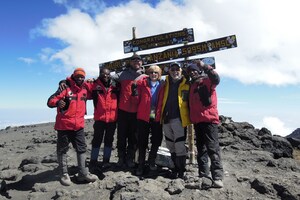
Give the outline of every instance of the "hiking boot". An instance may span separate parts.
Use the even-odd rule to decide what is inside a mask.
[[[94,174],[98,174],[102,172],[102,168],[98,165],[91,165],[89,168],[90,173]]]
[[[98,180],[98,177],[96,175],[92,174],[91,174],[89,171],[87,175],[84,175],[80,173],[78,174],[77,179],[79,182],[94,182]]]
[[[157,167],[155,163],[150,163],[149,166],[150,170],[154,171],[157,170]]]
[[[131,168],[135,167],[135,164],[132,159],[127,159],[126,163],[129,168]]]
[[[136,175],[139,176],[143,175],[144,172],[143,167],[144,166],[139,165],[139,166],[136,171]]]
[[[178,177],[178,173],[176,169],[171,169],[171,171],[168,177],[171,179],[177,179]]]
[[[185,177],[185,175],[183,171],[179,171],[178,174],[178,178],[184,179]]]
[[[108,162],[104,162],[106,163],[103,163],[102,167],[103,169],[107,169],[111,167],[111,164]]]
[[[123,167],[125,165],[125,161],[123,157],[119,157],[117,164],[118,167]]]
[[[212,187],[215,188],[223,188],[224,186],[222,180],[214,180]]]
[[[70,178],[68,174],[67,173],[63,174],[60,178],[60,183],[65,186],[70,186],[72,183]]]

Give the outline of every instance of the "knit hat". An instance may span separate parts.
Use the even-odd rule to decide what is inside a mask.
[[[197,65],[198,64],[192,63],[188,65],[187,70],[195,70],[199,73],[201,73],[201,71]]]
[[[174,66],[178,66],[180,69],[182,67],[181,63],[177,62],[174,62],[170,64],[170,68]]]
[[[73,73],[73,76],[81,75],[85,77],[86,75],[86,74],[83,68],[76,68]]]
[[[141,56],[137,54],[134,54],[130,59],[132,60],[137,59],[142,60]]]

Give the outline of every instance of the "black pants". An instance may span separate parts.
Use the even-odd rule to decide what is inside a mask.
[[[121,157],[125,158],[126,156],[131,158],[129,159],[134,159],[135,152],[137,147],[136,126],[137,124],[136,113],[132,113],[124,111],[119,109],[118,112],[118,119],[117,138],[117,142],[118,156]]]
[[[151,147],[149,155],[148,161],[155,161],[158,149],[161,144],[162,140],[162,125],[158,122],[150,121],[149,123],[142,120],[137,120],[138,139],[139,159],[139,163],[141,164],[145,164],[146,150],[148,147],[149,136],[151,132],[150,142],[151,140]]]
[[[92,147],[95,148],[100,148],[104,136],[104,146],[107,147],[112,147],[113,142],[114,138],[114,135],[116,127],[116,122],[113,122],[107,123],[103,121],[95,121],[93,126],[94,128],[94,134],[92,142]]]
[[[207,174],[208,168],[208,157],[210,158],[211,162],[210,170],[212,175],[213,180],[222,180],[223,178],[223,168],[221,160],[220,149],[218,138],[217,124],[207,123],[196,123],[198,124],[194,124],[194,127],[196,135],[196,143],[198,154],[197,158],[199,170],[200,173],[204,173]]]
[[[85,140],[85,136],[84,129],[81,129],[77,131],[65,130],[58,130],[57,133],[58,133],[57,138],[57,151],[58,155],[65,154],[69,149],[69,145],[71,142],[73,146],[77,153],[85,153],[87,149],[87,146]]]

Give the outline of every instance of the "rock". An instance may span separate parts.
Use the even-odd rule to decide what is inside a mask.
[[[282,197],[281,198],[281,199],[292,200],[298,200],[300,196],[300,195],[295,194],[297,195],[295,195],[291,194],[286,187],[279,184],[275,184],[277,183],[273,184],[274,189],[277,191],[278,196]]]
[[[170,195],[178,194],[182,192],[184,188],[184,183],[182,179],[177,179],[175,180],[170,182],[166,190],[167,191],[168,191]]]
[[[264,150],[269,151],[272,153],[273,153],[275,159],[282,158],[280,157],[285,157],[292,158],[293,156],[293,149],[290,143],[284,138],[278,136],[275,136],[271,137],[263,137],[261,138],[262,142],[262,144],[261,146]]]
[[[269,194],[273,193],[272,188],[265,183],[264,180],[254,179],[251,183],[251,188],[255,189],[257,191],[262,194]]]
[[[6,183],[3,179],[0,184],[0,192],[6,192]]]
[[[199,187],[203,190],[206,190],[210,188],[211,187],[213,183],[211,179],[204,177],[202,179],[201,187]]]
[[[18,176],[21,174],[20,171],[13,169],[7,169],[9,170],[4,170],[0,172],[0,179],[2,180],[6,180],[13,181],[17,180]]]
[[[259,136],[263,136],[267,135],[271,136],[272,134],[267,128],[263,127],[263,128],[259,130],[258,134]]]
[[[292,132],[292,133],[285,137],[288,138],[293,138],[300,139],[300,128],[297,128],[297,129]]]
[[[197,164],[187,164],[185,179],[169,179],[169,169],[165,166],[160,166],[157,171],[151,172],[146,165],[145,176],[141,177],[135,176],[135,169],[125,168],[120,169],[116,165],[117,160],[116,135],[114,141],[110,168],[102,171],[101,177],[98,181],[88,184],[77,183],[75,176],[78,172],[77,166],[76,153],[70,144],[68,155],[68,168],[72,183],[70,187],[62,186],[59,182],[56,157],[56,133],[53,129],[53,123],[48,123],[29,126],[11,127],[6,130],[0,130],[0,155],[0,170],[1,186],[0,199],[53,199],[59,200],[74,199],[109,199],[113,200],[128,199],[162,200],[181,199],[187,200],[198,199],[210,200],[215,199],[300,199],[300,162],[292,158],[293,148],[287,139],[272,135],[267,128],[257,129],[247,122],[234,122],[230,117],[220,116],[221,123],[218,127],[222,160],[224,168],[224,189],[211,188],[212,182],[211,178],[199,178]],[[88,151],[86,153],[89,160],[93,135],[93,120],[86,120],[85,132]],[[102,162],[103,147],[101,147],[98,160]]]
[[[294,148],[296,148],[300,150],[300,139],[291,137],[286,137],[286,138]]]

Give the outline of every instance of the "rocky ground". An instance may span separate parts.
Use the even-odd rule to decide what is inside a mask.
[[[0,171],[1,186],[0,199],[83,199],[124,200],[135,199],[139,200],[146,199],[160,199],[164,200],[173,199],[182,199],[186,200],[199,199],[257,199],[261,200],[270,199],[300,200],[300,161],[293,158],[293,154],[297,151],[285,138],[274,136],[266,129],[256,129],[250,124],[246,122],[234,122],[229,117],[220,116],[222,122],[219,128],[223,162],[225,171],[224,188],[220,189],[210,188],[211,179],[197,177],[197,169],[195,164],[188,164],[185,179],[171,179],[167,177],[167,168],[160,168],[157,173],[150,172],[142,177],[136,177],[134,169],[120,169],[115,166],[117,160],[115,148],[112,155],[112,167],[98,174],[100,180],[90,184],[79,183],[74,176],[76,172],[75,152],[71,148],[69,152],[69,168],[74,184],[68,187],[62,185],[58,182],[56,156],[56,134],[53,128],[53,123],[49,123],[17,127],[8,127],[0,131]],[[93,135],[92,120],[87,120],[85,129],[89,152],[86,153],[89,158],[91,145],[90,143]]]

